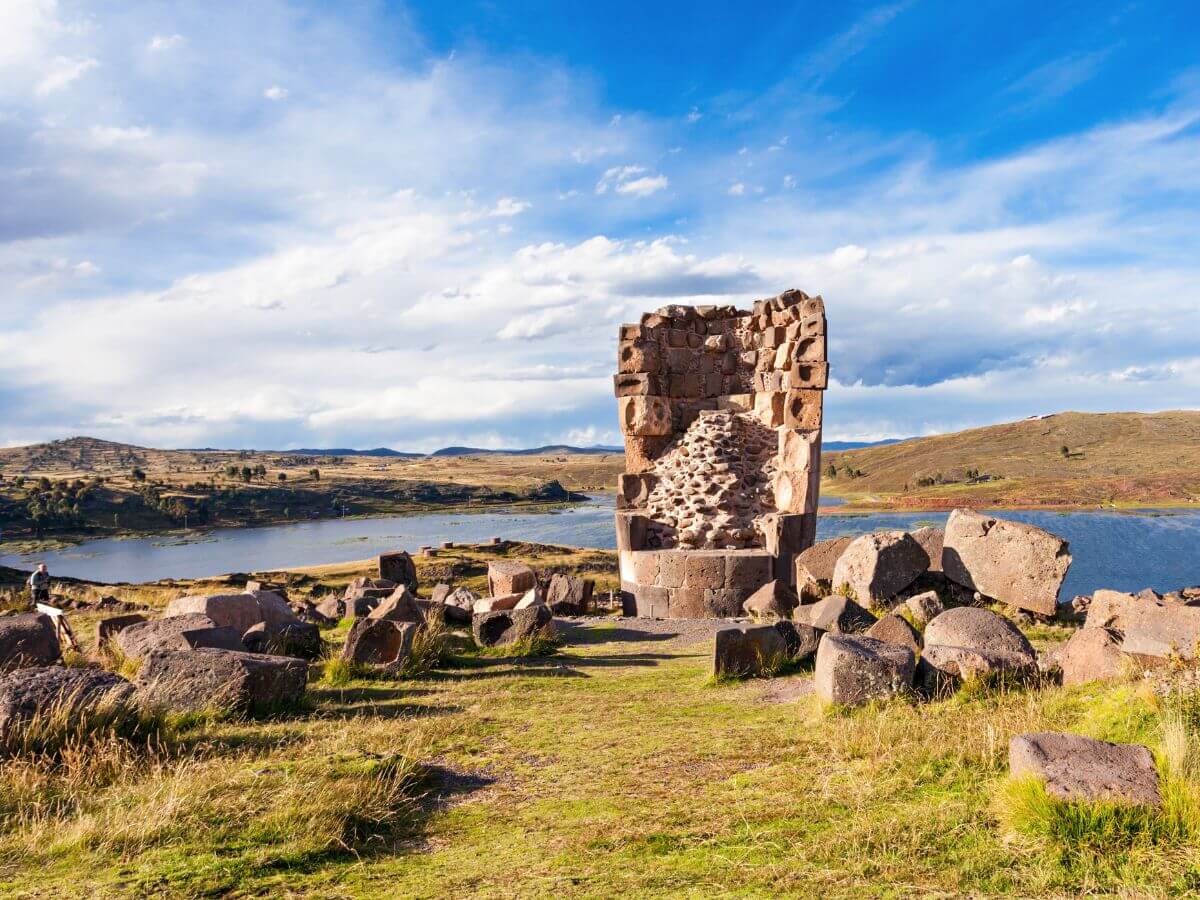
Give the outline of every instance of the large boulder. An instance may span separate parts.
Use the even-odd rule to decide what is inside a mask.
[[[985,680],[1007,675],[1022,680],[1035,678],[1039,670],[1037,661],[1024,654],[1005,650],[984,649],[942,645],[928,645],[923,649],[918,670],[919,680],[927,693],[936,694],[950,690],[963,681]]]
[[[799,603],[796,592],[782,579],[776,579],[765,584],[744,601],[743,608],[747,614],[759,619],[788,619]]]
[[[817,650],[814,676],[816,692],[826,702],[847,706],[859,705],[875,699],[884,699],[911,687],[914,677],[916,658],[910,648],[864,636],[825,634]]]
[[[213,620],[202,614],[186,614],[134,624],[121,630],[113,637],[111,642],[121,654],[131,659],[142,659],[155,649],[183,651],[200,647],[235,650],[245,649],[240,640],[242,633],[233,628],[216,626]]]
[[[417,625],[424,625],[425,617],[418,605],[414,594],[407,586],[402,584],[368,614],[367,618],[373,620],[384,619],[397,622],[407,622]]]
[[[148,621],[144,615],[134,613],[108,617],[98,620],[96,627],[96,644],[98,649],[105,650],[113,636],[128,627]]]
[[[418,582],[415,564],[410,554],[404,551],[395,551],[379,555],[378,560],[378,573],[380,579],[390,581],[396,584],[408,587],[413,593],[417,592]]]
[[[170,601],[164,614],[167,617],[195,614],[207,616],[218,626],[233,628],[241,635],[258,623],[266,623],[269,630],[295,623],[299,621],[287,600],[279,594],[272,591],[260,590],[238,594],[198,595],[187,596]]]
[[[1110,743],[1072,734],[1049,732],[1040,732],[1015,736],[1009,741],[1009,769],[1014,776],[1028,775],[1043,781],[1049,795],[1068,801],[1102,801],[1135,805],[1161,806],[1162,800],[1158,773],[1152,753],[1145,746]]]
[[[863,605],[870,605],[876,601],[886,601],[910,585],[929,568],[929,557],[911,534],[901,531],[885,531],[861,536],[853,541],[843,552],[834,569],[832,585],[835,591],[848,589],[856,601]]]
[[[760,625],[733,625],[719,628],[714,635],[713,675],[751,676],[775,670],[789,658],[787,644],[783,634],[773,624]]]
[[[431,591],[430,598],[431,602],[438,604],[445,604],[447,598],[452,591],[451,585],[444,583],[437,583]]]
[[[14,743],[19,743],[22,733],[22,726],[39,714],[63,718],[67,722],[77,722],[92,716],[119,718],[133,713],[130,703],[134,688],[124,679],[100,669],[58,666],[21,668],[0,677],[0,746],[11,750]]]
[[[805,659],[814,654],[824,633],[810,626],[784,619],[770,623],[780,634],[783,638],[789,658],[796,661]]]
[[[1129,671],[1130,661],[1121,651],[1121,641],[1105,627],[1086,627],[1077,631],[1065,644],[1057,655],[1057,661],[1062,673],[1062,683],[1067,686],[1122,677]]]
[[[973,511],[960,509],[951,513],[946,528],[942,565],[945,576],[982,594],[1013,606],[1046,616],[1055,615],[1060,590],[1071,563],[1068,542],[1035,526],[1000,519]]]
[[[795,568],[797,589],[806,582],[819,582],[832,583],[835,566],[846,549],[856,538],[852,535],[846,535],[829,540],[817,542],[796,556],[794,564]]]
[[[553,627],[553,616],[549,608],[543,604],[520,609],[499,610],[477,614],[473,617],[472,627],[474,639],[479,646],[484,647],[507,645],[526,638],[531,638],[550,631]]]
[[[356,621],[347,636],[342,654],[343,658],[357,663],[379,667],[388,670],[398,670],[411,654],[412,643],[418,627],[415,623],[386,619],[368,619]]]
[[[927,626],[924,633],[924,641],[926,648],[937,645],[959,647],[976,650],[1010,652],[1024,656],[1036,664],[1036,652],[1020,630],[1009,620],[988,610],[972,607],[958,607],[945,611],[933,619]]]
[[[444,611],[447,622],[458,624],[469,624],[472,618],[475,604],[480,598],[473,592],[466,588],[460,587],[447,594],[444,601]]]
[[[912,532],[913,537],[926,553],[929,558],[928,572],[942,573],[942,563],[945,533],[943,529],[930,526],[926,526]]]
[[[852,600],[836,594],[815,603],[798,606],[793,613],[793,619],[796,623],[810,626],[820,631],[836,634],[851,634],[865,631],[877,621],[875,616]]]
[[[296,621],[271,628],[266,622],[256,624],[242,636],[241,643],[248,652],[294,657],[313,661],[320,657],[323,649],[323,643],[318,625],[302,621]],[[226,649],[241,649],[233,646]]]
[[[1121,651],[1144,660],[1161,660],[1175,657],[1187,661],[1195,660],[1200,652],[1200,607],[1158,599],[1149,599],[1109,590],[1099,590],[1094,594],[1088,607],[1085,629],[1108,628],[1121,638]]]
[[[508,560],[496,560],[488,563],[487,575],[489,594],[494,597],[516,594],[523,594],[537,586],[536,575],[533,569],[525,563]]]
[[[500,611],[512,610],[521,602],[525,595],[521,593],[514,593],[477,599],[472,606],[473,614],[479,614]]]
[[[0,672],[27,667],[50,665],[61,660],[61,650],[53,623],[48,616],[37,612],[0,618]]]
[[[147,655],[135,679],[139,694],[148,705],[188,711],[212,709],[231,709],[261,711],[296,704],[304,694],[307,677],[308,663],[301,659],[208,648],[183,652],[172,650],[154,650]]]
[[[559,573],[552,576],[546,591],[546,602],[556,616],[579,616],[587,614],[590,608],[595,585],[595,581]]]
[[[866,636],[910,648],[916,654],[920,654],[922,647],[921,637],[909,622],[897,614],[891,613],[881,618],[865,632]]]
[[[923,627],[944,611],[944,606],[936,591],[929,591],[916,595],[905,601],[905,606],[912,617],[914,623],[919,627]]]

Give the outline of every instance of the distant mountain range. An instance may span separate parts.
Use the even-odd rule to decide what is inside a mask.
[[[909,440],[908,438],[890,438],[872,442],[842,441],[822,441],[822,449],[826,451],[836,451],[855,450],[873,447],[892,445]]]

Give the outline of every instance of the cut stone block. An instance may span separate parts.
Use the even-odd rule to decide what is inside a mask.
[[[927,570],[929,563],[926,553],[910,534],[900,531],[887,531],[864,535],[851,542],[836,563],[832,582],[834,590],[847,586],[860,604],[868,605],[875,601],[888,600],[910,585]]]
[[[1110,743],[1072,734],[1040,732],[1014,736],[1009,743],[1009,766],[1013,776],[1029,775],[1043,781],[1050,795],[1066,801],[1102,801],[1158,807],[1162,804],[1158,771],[1152,754],[1146,746]]]
[[[783,635],[772,625],[736,625],[717,629],[714,638],[713,675],[751,676],[775,669],[788,659],[787,646]]]
[[[522,594],[536,586],[536,576],[533,569],[525,563],[514,561],[502,560],[489,562],[487,573],[489,593],[494,597],[517,593]]]
[[[912,687],[916,660],[910,648],[877,640],[866,636],[825,634],[817,651],[814,677],[816,692],[824,701],[846,706],[855,706],[877,699],[884,699]]]

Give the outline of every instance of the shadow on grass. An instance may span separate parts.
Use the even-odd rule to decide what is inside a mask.
[[[635,643],[644,643],[668,641],[680,636],[680,632],[649,632],[631,628],[606,626],[561,619],[556,619],[555,623],[566,642],[574,644],[596,644],[624,642]]]

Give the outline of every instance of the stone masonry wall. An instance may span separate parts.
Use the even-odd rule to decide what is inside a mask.
[[[693,551],[759,551],[788,560],[776,569],[791,579],[790,558],[813,541],[819,487],[822,401],[828,378],[824,300],[794,290],[754,304],[748,312],[729,306],[669,306],[643,316],[639,324],[621,326],[615,387],[626,450],[626,473],[618,478],[618,549],[625,553],[664,550]],[[713,584],[705,589],[729,591],[729,586]],[[732,601],[726,592],[720,607],[727,609]],[[661,595],[653,607],[662,610]]]

